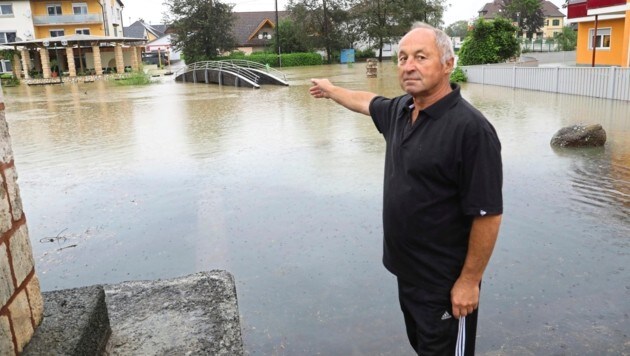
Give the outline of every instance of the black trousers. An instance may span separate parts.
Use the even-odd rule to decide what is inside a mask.
[[[466,316],[465,321],[462,325],[463,331],[460,331],[459,320],[452,317],[452,307],[450,299],[450,292],[437,293],[411,284],[398,278],[398,284],[400,305],[404,316],[408,338],[411,345],[418,355],[427,356],[440,355],[451,356],[456,355],[458,336],[462,336],[462,332],[465,332],[465,343],[460,346],[466,356],[474,356],[478,309],[471,314]]]

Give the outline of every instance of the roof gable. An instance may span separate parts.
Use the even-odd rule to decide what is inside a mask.
[[[267,44],[269,40],[259,39],[255,36],[264,26],[268,24],[273,28],[275,28],[275,11],[263,11],[259,12],[234,12],[235,17],[232,32],[239,46],[263,46]],[[279,11],[278,16],[280,20],[288,17],[289,13],[285,11]]]

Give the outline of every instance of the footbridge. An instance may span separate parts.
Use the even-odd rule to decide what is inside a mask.
[[[175,80],[181,82],[214,84],[253,88],[257,89],[266,84],[289,86],[285,74],[278,70],[262,64],[245,60],[222,60],[218,61],[211,61],[197,62],[186,66],[175,73]]]

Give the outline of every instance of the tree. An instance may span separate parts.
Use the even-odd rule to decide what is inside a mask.
[[[560,50],[565,51],[572,51],[576,49],[577,43],[577,34],[570,26],[564,26],[561,33],[555,34],[555,39],[558,43]]]
[[[347,5],[349,0],[290,0],[287,9],[291,14],[293,20],[301,26],[310,39],[310,48],[325,48],[327,53],[327,59],[328,63],[332,63],[332,56],[333,52],[338,51],[344,47],[344,36],[342,24],[348,20]]]
[[[280,46],[283,53],[308,52],[311,50],[309,39],[305,31],[300,25],[291,19],[285,19],[280,21],[278,29],[280,40]],[[275,49],[279,48],[277,43],[278,37],[273,37],[270,44],[270,48]]]
[[[468,32],[468,21],[464,20],[461,20],[451,24],[445,29],[445,33],[451,37],[458,37],[464,39],[466,36]]]
[[[527,38],[532,39],[534,34],[538,33],[543,26],[544,22],[544,15],[542,11],[542,2],[539,0],[502,0],[501,9],[501,16],[516,22],[518,27],[521,31],[526,33]]]
[[[518,30],[510,21],[499,17],[492,21],[487,21],[480,19],[475,22],[472,30],[464,41],[460,50],[458,63],[461,65],[469,65],[493,63],[498,63],[506,60],[519,54],[520,48],[518,41],[513,34]]]
[[[360,25],[366,37],[375,42],[374,48],[379,50],[378,59],[382,62],[382,49],[384,44],[399,40],[410,28],[413,23],[417,21],[422,21],[437,27],[441,25],[445,6],[445,0],[354,0],[352,8],[355,18],[360,19]]]
[[[232,33],[234,18],[232,11],[232,5],[225,4],[218,0],[165,0],[164,4],[167,8],[166,22],[173,31],[172,43],[175,48],[182,51],[188,63],[192,63],[216,58],[223,52],[233,49],[236,45],[236,41]]]

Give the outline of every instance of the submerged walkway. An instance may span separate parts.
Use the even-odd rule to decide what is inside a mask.
[[[213,61],[197,62],[186,66],[175,73],[175,80],[179,82],[187,82],[226,85],[240,87],[246,87],[258,89],[262,85],[267,84],[288,86],[286,79],[286,75],[280,71],[265,65],[255,62],[243,60],[223,60],[221,61]]]

